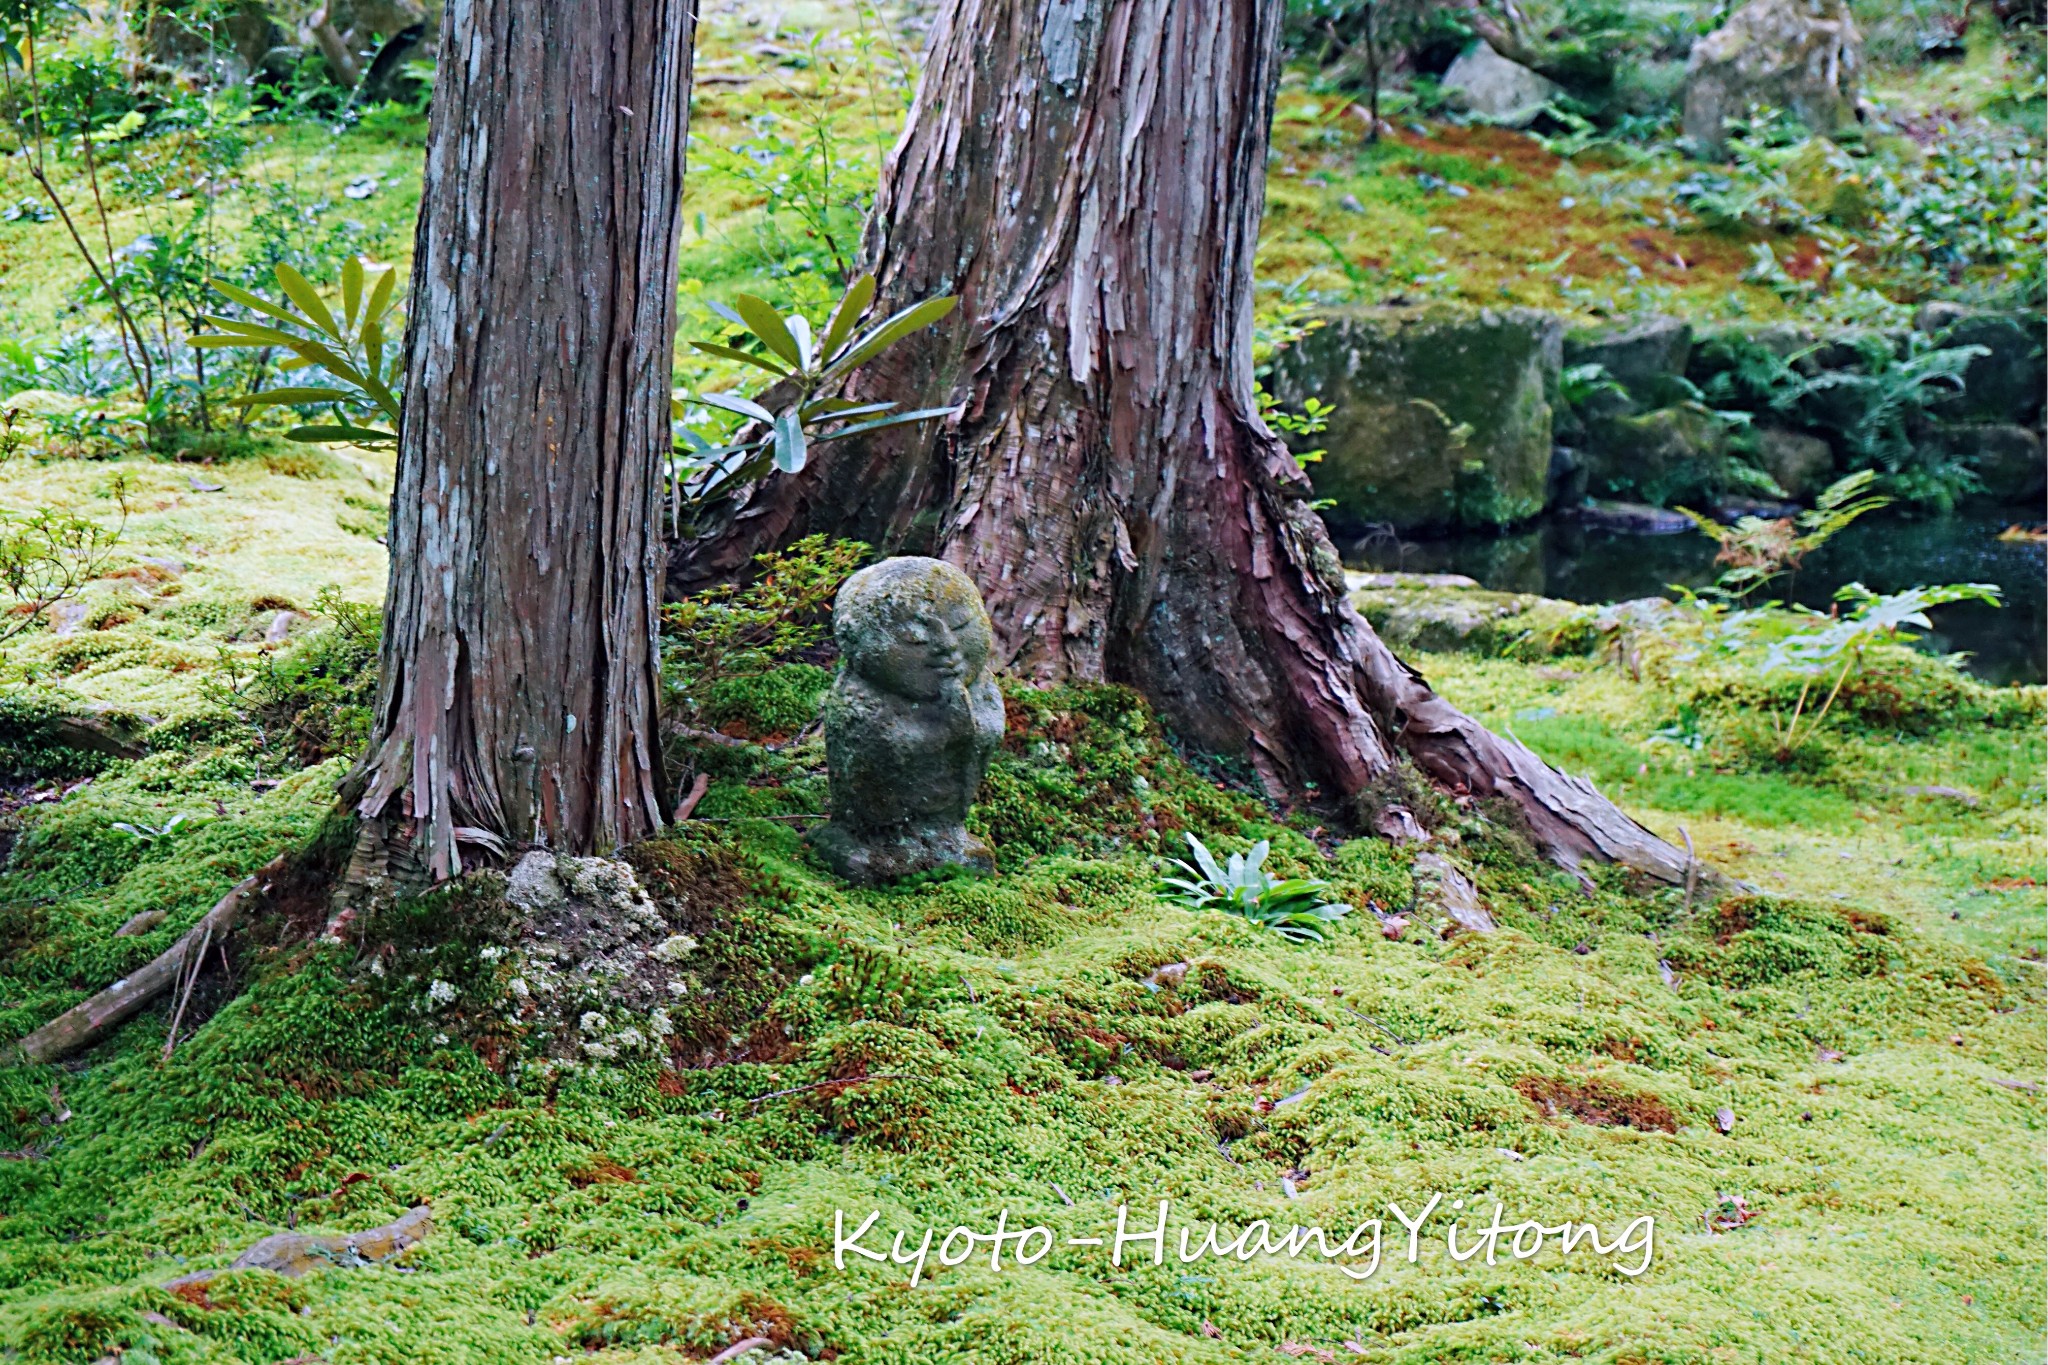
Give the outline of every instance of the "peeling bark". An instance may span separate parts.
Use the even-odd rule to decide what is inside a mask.
[[[679,227],[694,17],[687,0],[454,0],[445,18],[412,280],[404,419],[400,433],[379,703],[371,748],[343,790],[390,856],[370,860],[446,879],[470,861],[538,844],[573,853],[604,852],[661,828],[656,641],[660,572],[659,473],[668,450]]]
[[[1464,716],[1391,655],[1348,602],[1340,561],[1311,503],[1309,483],[1256,413],[1250,354],[1254,265],[1277,69],[1282,0],[948,0],[939,13],[910,124],[886,168],[868,243],[885,309],[947,291],[963,296],[957,321],[892,354],[858,381],[863,392],[921,406],[961,405],[957,421],[820,449],[804,473],[744,489],[705,536],[677,546],[669,567],[672,593],[740,572],[755,554],[819,531],[945,556],[976,579],[997,625],[1002,666],[1035,680],[1104,679],[1136,685],[1183,740],[1243,760],[1282,799],[1357,797],[1386,787],[1403,752],[1439,783],[1514,802],[1542,847],[1562,864],[1609,858],[1675,879],[1685,860],[1594,792]]]

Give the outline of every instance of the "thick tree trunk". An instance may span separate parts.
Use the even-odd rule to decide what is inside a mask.
[[[870,243],[885,308],[946,291],[962,295],[961,322],[862,379],[865,390],[894,399],[961,404],[961,417],[940,429],[822,450],[803,474],[747,489],[713,534],[676,547],[671,592],[742,569],[753,553],[820,530],[941,554],[964,568],[985,591],[1007,668],[1037,679],[1113,679],[1137,686],[1185,741],[1246,760],[1271,792],[1288,798],[1386,795],[1401,751],[1442,784],[1512,801],[1552,857],[1616,859],[1675,880],[1685,859],[1591,791],[1465,717],[1390,654],[1348,602],[1341,566],[1292,457],[1256,416],[1250,360],[1254,253],[1261,212],[1283,0],[949,0],[940,12],[910,125],[885,172]],[[1401,827],[1403,813],[1379,811],[1382,825]]]
[[[345,788],[373,840],[435,880],[462,870],[465,846],[496,856],[533,843],[578,853],[613,849],[661,827],[656,645],[660,558],[659,469],[669,446],[678,235],[694,20],[690,0],[455,0],[446,14],[412,283],[404,417],[399,444],[380,696],[371,749]]]

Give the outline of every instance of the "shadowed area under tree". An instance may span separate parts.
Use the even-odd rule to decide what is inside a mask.
[[[1678,881],[1689,861],[1597,793],[1463,715],[1388,651],[1347,602],[1340,563],[1293,458],[1257,417],[1250,361],[1253,267],[1278,66],[1279,0],[1234,0],[1206,7],[1133,0],[1051,10],[1013,0],[953,0],[940,11],[909,125],[885,172],[868,242],[884,310],[947,291],[962,297],[961,318],[862,375],[860,392],[958,405],[951,423],[821,452],[802,473],[745,488],[670,558],[672,595],[742,571],[755,554],[821,531],[943,557],[962,566],[987,596],[1004,668],[1034,680],[1107,679],[1139,687],[1184,741],[1247,762],[1269,792],[1286,800],[1353,798],[1384,833],[1413,829],[1398,800],[1401,755],[1445,787],[1511,802],[1544,852],[1569,866],[1591,856]]]

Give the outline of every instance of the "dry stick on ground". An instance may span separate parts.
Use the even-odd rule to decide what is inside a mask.
[[[232,929],[248,901],[266,888],[265,883],[284,870],[289,855],[281,855],[227,892],[190,931],[162,955],[20,1040],[0,1060],[18,1063],[47,1063],[91,1043],[132,1016],[160,994],[177,986],[189,953],[202,952],[207,941]]]

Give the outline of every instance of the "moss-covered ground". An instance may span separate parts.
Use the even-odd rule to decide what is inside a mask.
[[[166,1059],[167,1009],[148,1012],[62,1066],[0,1069],[0,1347],[26,1361],[700,1360],[751,1334],[808,1358],[868,1362],[1229,1360],[1287,1351],[1336,1360],[1997,1361],[2034,1359],[2043,1343],[2042,695],[1991,691],[1917,665],[1874,677],[1820,741],[1781,763],[1747,729],[1770,697],[1605,661],[1416,657],[1440,687],[1762,893],[1645,887],[1600,871],[1590,885],[1532,862],[1507,825],[1444,801],[1434,845],[1471,870],[1500,931],[1443,938],[1426,912],[1397,940],[1371,911],[1410,907],[1413,849],[1338,837],[1190,770],[1124,692],[1012,690],[1012,727],[976,817],[1002,854],[999,875],[862,893],[831,882],[800,841],[824,794],[817,743],[677,753],[716,779],[683,832],[632,854],[678,928],[698,940],[665,1045],[567,1065],[517,1025],[503,935],[465,900],[436,900],[321,945],[319,880],[347,838],[330,815],[338,740],[316,720],[358,699],[363,653],[342,648],[350,622],[314,617],[273,645],[261,639],[278,610],[374,597],[380,548],[347,521],[378,469],[265,470],[260,456],[204,470],[219,492],[193,491],[184,466],[136,461],[42,466],[37,496],[89,500],[114,473],[129,475],[136,565],[177,556],[181,575],[104,589],[126,619],[20,637],[9,654],[38,677],[9,691],[12,855],[0,880],[0,1037],[19,1035],[165,948],[237,877],[292,848],[314,869],[228,948]],[[1186,827],[1224,849],[1271,837],[1284,868],[1328,877],[1358,909],[1323,946],[1292,947],[1227,916],[1184,912],[1152,893],[1153,861]],[[1382,1263],[1359,1281],[1314,1254],[1122,1266],[1066,1238],[1112,1235],[1117,1205],[1147,1228],[1162,1197],[1199,1249],[1206,1226],[1384,1223]],[[394,1263],[288,1279],[248,1270],[179,1296],[161,1287],[281,1229],[364,1229],[425,1201],[436,1231]],[[1651,1265],[1588,1251],[1452,1261],[1443,1229],[1500,1201],[1507,1222],[1655,1223]],[[149,712],[149,757],[110,761],[35,741],[37,716],[96,698]],[[721,693],[727,733],[783,736],[827,674],[798,662]],[[948,1229],[991,1230],[1002,1210],[1061,1241],[1034,1266],[936,1265]],[[892,1233],[938,1230],[924,1271],[831,1256],[834,1210]],[[1412,1265],[1389,1201],[1409,1214],[1442,1192]],[[133,937],[113,931],[145,910],[166,918]]]

